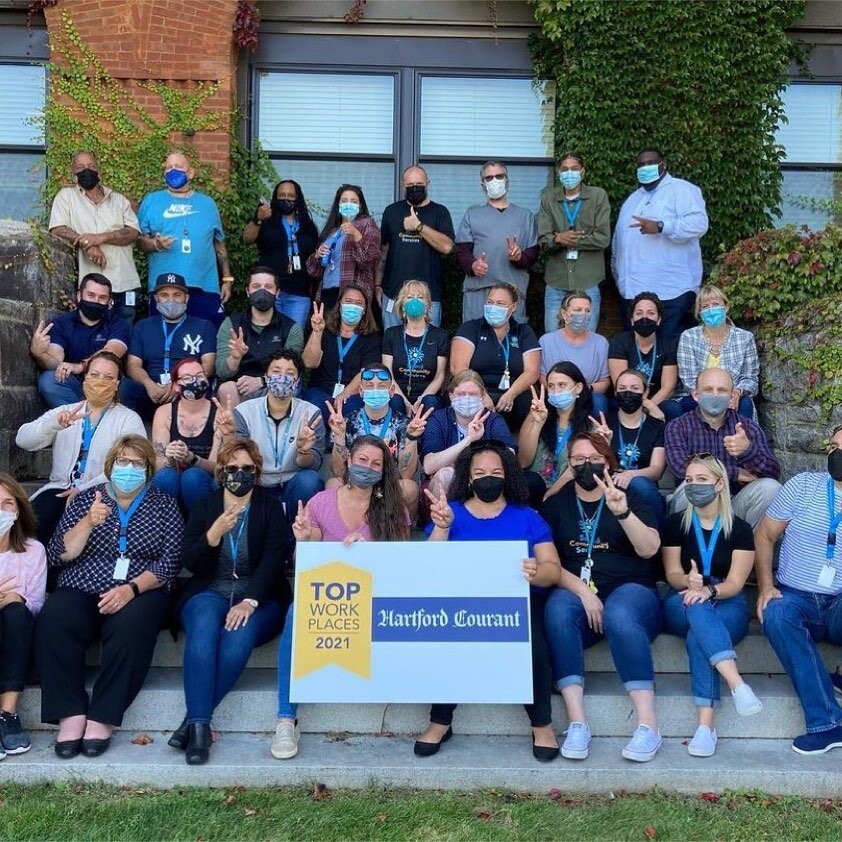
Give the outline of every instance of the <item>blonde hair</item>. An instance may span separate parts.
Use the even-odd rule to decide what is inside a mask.
[[[702,286],[696,298],[694,310],[694,314],[697,321],[699,321],[702,305],[714,300],[721,300],[727,308],[729,305],[729,299],[725,292],[720,288],[712,284]]]
[[[407,280],[402,286],[395,301],[395,309],[399,317],[402,320],[406,319],[404,308],[405,302],[410,298],[420,295],[425,301],[427,306],[425,314],[425,321],[429,324],[431,320],[430,308],[431,302],[431,295],[429,287],[426,282],[418,280]]]
[[[559,307],[557,318],[559,328],[563,328],[565,324],[563,313],[570,305],[575,300],[580,299],[587,300],[592,308],[593,301],[589,293],[583,290],[575,289],[566,293]]]
[[[466,382],[472,382],[479,387],[483,395],[486,391],[486,387],[480,375],[476,372],[470,369],[466,369],[451,376],[448,386],[448,393],[452,393],[461,385]]]
[[[710,455],[696,455],[689,460],[688,466],[694,463],[702,465],[713,475],[716,482],[721,480],[723,484],[722,490],[718,492],[717,503],[717,514],[720,519],[723,534],[726,538],[730,537],[733,525],[733,512],[727,471],[723,463],[715,457]],[[689,532],[692,526],[692,518],[695,507],[689,502],[682,519],[682,528],[685,533]]]

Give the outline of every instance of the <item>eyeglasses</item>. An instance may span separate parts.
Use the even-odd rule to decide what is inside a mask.
[[[199,376],[195,375],[184,375],[179,377],[176,382],[180,385],[186,385],[190,384],[195,381],[200,382],[208,382],[207,380]]]
[[[256,466],[252,464],[247,465],[233,465],[224,467],[224,473],[232,475],[240,471],[246,474],[254,474],[256,471]]]
[[[120,456],[115,458],[114,464],[122,469],[130,466],[140,470],[146,470],[147,465],[145,460],[134,460],[127,457]]]
[[[488,182],[497,179],[507,179],[507,173],[496,173],[494,174],[490,174],[483,176],[483,181]]]
[[[588,457],[571,457],[568,461],[574,467],[583,465],[587,462],[593,466],[600,466],[604,467],[606,463],[604,458],[600,455],[595,455]]]
[[[361,380],[368,382],[373,381],[375,378],[382,382],[387,382],[392,379],[389,372],[381,369],[373,370],[368,369],[361,372]]]
[[[85,375],[86,379],[107,381],[108,382],[117,382],[118,378],[112,375],[108,374],[103,374],[94,372],[90,372]]]

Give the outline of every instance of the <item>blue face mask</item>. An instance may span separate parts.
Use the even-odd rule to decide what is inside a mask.
[[[487,304],[484,307],[484,317],[490,326],[495,327],[501,326],[507,321],[508,313],[508,308],[499,305]]]
[[[404,301],[403,309],[406,316],[410,318],[418,318],[423,317],[426,313],[426,304],[422,299],[416,298],[411,298]]]
[[[641,185],[645,185],[652,184],[660,178],[660,174],[659,169],[660,165],[658,163],[637,167],[637,179]]]
[[[371,409],[376,410],[384,408],[388,403],[390,399],[390,394],[388,389],[368,389],[362,391],[362,397],[365,405]]]
[[[714,328],[720,327],[725,323],[727,310],[724,306],[714,306],[701,311],[700,315],[700,319],[704,325]]]
[[[560,391],[558,392],[549,393],[548,397],[548,401],[551,406],[559,410],[565,410],[571,407],[576,400],[576,396],[573,391]]]
[[[133,492],[146,482],[146,471],[130,465],[123,467],[115,465],[111,473],[110,479],[115,488],[122,493],[128,494]]]
[[[580,171],[563,171],[558,174],[559,180],[564,187],[568,189],[572,189],[578,186],[582,180],[582,175]]]
[[[188,173],[182,170],[174,169],[165,173],[165,180],[168,186],[173,189],[179,189],[185,186],[189,180]]]
[[[349,221],[355,219],[359,213],[360,208],[359,204],[352,202],[343,202],[338,205],[338,211],[341,216]]]
[[[340,313],[342,321],[349,325],[357,325],[361,320],[365,309],[361,306],[356,304],[342,304],[340,308]]]

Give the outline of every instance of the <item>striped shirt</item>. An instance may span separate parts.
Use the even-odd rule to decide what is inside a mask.
[[[818,585],[818,577],[826,559],[827,538],[829,526],[827,486],[829,475],[825,472],[805,472],[796,475],[787,482],[767,510],[767,516],[775,520],[788,522],[782,540],[777,578],[781,584],[810,593],[834,595],[842,592],[842,528],[837,528],[837,540],[832,561],[836,571],[832,588],[824,588]],[[838,513],[842,500],[842,494],[836,494],[835,508]]]

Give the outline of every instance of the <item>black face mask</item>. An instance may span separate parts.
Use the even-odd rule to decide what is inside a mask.
[[[108,305],[97,302],[83,300],[78,301],[78,309],[84,317],[91,321],[100,321],[105,317],[108,311]]]
[[[413,185],[405,188],[405,196],[407,201],[414,206],[421,204],[427,197],[427,188],[423,185]]]
[[[251,305],[260,312],[265,312],[271,310],[275,305],[276,298],[272,293],[264,289],[260,289],[249,295],[249,301]]]
[[[833,479],[837,481],[842,481],[842,449],[837,448],[830,453],[827,458],[827,466],[828,472]]]
[[[621,410],[630,414],[635,412],[642,407],[644,397],[643,393],[636,392],[628,390],[622,390],[615,393],[616,402]]]
[[[248,473],[242,470],[238,470],[232,473],[225,471],[223,474],[223,484],[224,488],[236,497],[242,497],[252,490],[256,482],[256,477],[255,473]]]
[[[632,323],[632,327],[637,334],[645,338],[651,336],[658,329],[658,324],[655,320],[648,318],[640,318]]]
[[[497,500],[503,494],[504,482],[503,478],[491,476],[485,476],[471,482],[473,492],[478,499],[485,503],[491,503]]]
[[[592,491],[597,487],[596,476],[602,478],[606,466],[599,466],[591,465],[588,461],[574,469],[574,481],[582,488],[587,491]]]
[[[204,380],[193,380],[188,383],[181,385],[181,393],[184,398],[188,400],[198,400],[208,396],[210,392],[210,385],[208,381]]]
[[[294,200],[273,198],[271,201],[270,206],[273,212],[279,215],[290,215],[294,213],[298,203]]]
[[[98,172],[89,168],[86,168],[76,174],[76,179],[79,186],[85,190],[90,190],[96,187],[100,180]]]

